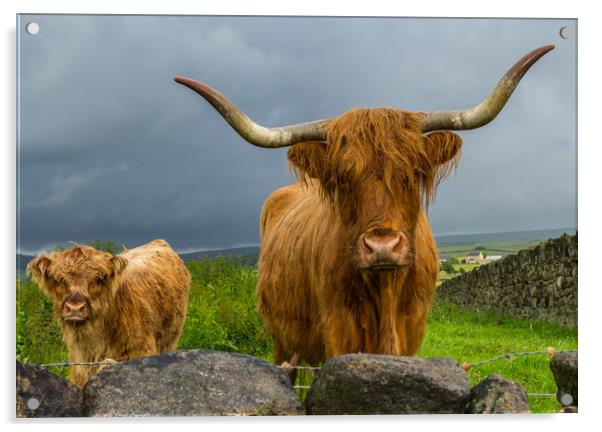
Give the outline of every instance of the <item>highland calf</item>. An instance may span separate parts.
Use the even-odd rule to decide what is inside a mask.
[[[245,140],[256,146],[271,148],[289,146],[288,159],[301,178],[299,182],[276,191],[266,200],[261,217],[261,250],[257,291],[259,311],[275,341],[274,361],[278,363],[291,359],[301,359],[315,365],[329,357],[358,352],[398,355],[414,355],[422,343],[427,318],[434,296],[438,271],[438,256],[425,208],[434,196],[436,186],[455,166],[460,157],[461,138],[448,130],[473,129],[487,124],[499,113],[527,70],[554,46],[546,46],[528,53],[508,71],[488,97],[476,108],[445,112],[416,113],[386,108],[353,110],[335,118],[276,128],[267,128],[253,122],[229,100],[206,84],[178,76],[175,81],[192,89],[208,101]]]
[[[121,361],[157,354],[175,349],[181,334],[187,310],[190,275],[183,262],[164,240],[156,240],[116,256],[86,246],[79,246],[33,259],[27,266],[33,279],[43,291],[51,297],[56,315],[59,319],[69,354],[69,360],[75,362],[94,362],[109,359]],[[70,380],[82,388],[92,375],[100,370],[102,366],[72,366]]]

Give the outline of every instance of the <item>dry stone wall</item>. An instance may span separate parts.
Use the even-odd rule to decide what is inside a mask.
[[[304,407],[283,370],[260,359],[246,355],[201,349],[178,351],[124,362],[108,367],[93,377],[82,390],[39,366],[17,363],[16,417],[97,417],[246,415],[278,415],[403,414],[468,413],[529,413],[526,390],[521,385],[492,375],[471,388],[465,369],[450,358],[427,358],[366,354],[350,354],[331,358],[325,362],[311,386]],[[577,352],[559,352],[550,363],[558,387],[557,394],[565,412],[577,412]]]
[[[470,272],[447,281],[438,288],[438,297],[464,308],[489,310],[528,319],[541,319],[576,328],[577,320],[578,235],[566,235],[543,242],[534,248],[521,251],[514,255],[509,255],[498,261],[480,267]]]

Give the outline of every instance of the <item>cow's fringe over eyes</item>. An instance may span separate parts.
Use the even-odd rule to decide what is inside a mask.
[[[427,136],[422,135],[422,118],[420,114],[387,108],[376,109],[355,109],[331,120],[327,126],[327,143],[309,142],[295,145],[289,151],[289,159],[300,178],[319,178],[322,185],[322,192],[329,201],[335,201],[335,197],[354,187],[371,175],[379,178],[390,193],[395,195],[400,187],[421,192],[424,204],[428,205],[434,199],[436,187],[456,166],[460,157],[461,140],[459,136],[447,131],[436,132]]]

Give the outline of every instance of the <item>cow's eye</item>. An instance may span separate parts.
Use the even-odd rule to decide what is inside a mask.
[[[91,284],[88,288],[88,293],[91,299],[94,299],[100,296],[104,290],[102,285],[98,284]]]
[[[99,276],[100,277],[96,277],[95,282],[100,285],[104,284],[105,281],[104,278]]]
[[[409,191],[411,187],[411,183],[409,178],[405,177],[403,179],[403,189],[407,191],[408,189]]]

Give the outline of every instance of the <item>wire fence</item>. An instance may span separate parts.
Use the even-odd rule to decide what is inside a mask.
[[[61,362],[41,364],[40,366],[45,367],[56,367],[77,366],[84,366],[107,365],[114,365],[120,362],[111,359],[104,359],[106,360],[91,362]]]
[[[517,357],[535,355],[546,355],[551,358],[558,353],[567,352],[577,352],[577,350],[568,350],[558,351],[553,347],[549,347],[544,351],[534,351],[506,353],[483,361],[472,363],[465,361],[462,365],[463,369],[467,372],[473,368],[504,359],[511,359]],[[108,366],[117,364],[118,362],[112,359],[106,359],[101,361],[81,362],[68,362],[70,361],[41,364],[38,366],[47,367],[91,366],[106,365]],[[285,372],[289,372],[293,370],[310,371],[314,372],[322,370],[322,367],[312,366],[304,366],[292,365],[286,362],[276,366]],[[526,393],[530,397],[556,397],[556,393]],[[294,385],[294,389],[309,389],[312,385]]]
[[[531,355],[546,355],[552,358],[558,353],[554,347],[549,347],[544,351],[537,351],[521,352],[507,353],[487,360],[475,363],[470,363],[466,361],[463,364],[463,368],[467,371],[472,368],[480,366],[496,361],[504,359],[510,359],[514,357],[524,356]],[[566,350],[561,352],[575,352],[578,350]]]
[[[295,369],[296,370],[308,370],[317,371],[321,370],[321,367],[307,366],[295,366],[289,365],[283,364],[285,365],[278,365],[276,366],[286,371]]]

